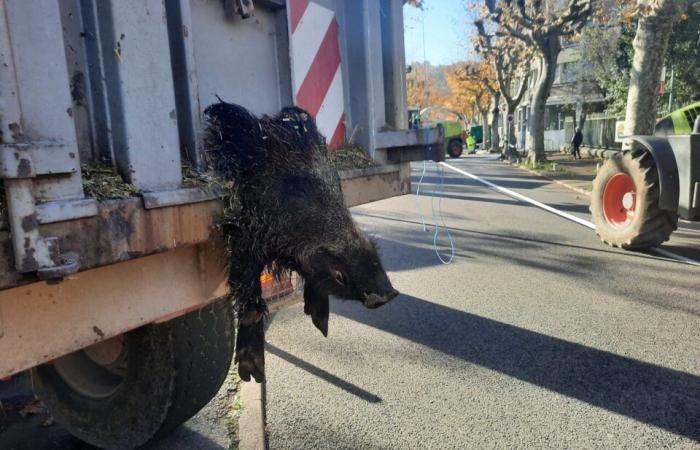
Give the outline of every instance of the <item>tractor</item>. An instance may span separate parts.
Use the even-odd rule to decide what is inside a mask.
[[[691,221],[700,221],[700,101],[675,111],[657,122],[653,136],[630,136],[631,146],[604,162],[594,181],[590,208],[597,233],[604,242],[612,246],[633,250],[641,250],[655,247],[668,240],[673,231],[677,229],[679,217]]]
[[[444,129],[447,154],[452,158],[458,158],[462,155],[465,144],[470,133],[475,137],[475,143],[480,142],[481,134],[481,127],[472,127],[471,130],[467,128],[467,122],[465,117],[461,113],[442,106],[434,106],[421,109],[415,108],[409,108],[408,112],[409,118],[409,128],[416,128],[431,127],[441,123]],[[472,151],[475,149],[471,148],[467,151]],[[450,117],[450,119],[445,119],[445,117]]]

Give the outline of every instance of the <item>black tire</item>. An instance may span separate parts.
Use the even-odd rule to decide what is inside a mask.
[[[594,181],[590,209],[597,233],[603,242],[616,247],[633,250],[641,250],[657,246],[668,240],[673,231],[677,230],[678,216],[677,211],[669,211],[660,209],[658,204],[660,193],[657,167],[653,158],[649,152],[640,149],[621,154],[607,160],[600,169]],[[636,197],[634,204],[634,214],[628,224],[616,226],[606,215],[604,201],[605,190],[613,177],[620,173],[626,174],[633,181]]]
[[[450,158],[458,158],[462,155],[463,151],[463,142],[459,139],[453,139],[449,141],[447,150]]]
[[[233,353],[234,333],[233,311],[230,301],[223,300],[162,324],[145,326],[127,333],[123,337],[121,372],[109,366],[106,371],[120,374],[113,387],[104,391],[91,388],[90,382],[81,382],[81,389],[75,389],[66,380],[66,367],[81,367],[88,358],[83,350],[76,352],[32,370],[35,392],[43,401],[58,424],[83,441],[104,448],[124,449],[138,447],[152,439],[164,436],[195,414],[213,398],[227,376]],[[100,382],[111,378],[99,378],[103,368],[90,360]]]

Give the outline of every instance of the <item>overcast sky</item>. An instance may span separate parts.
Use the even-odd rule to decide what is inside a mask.
[[[423,24],[425,28],[425,59],[435,65],[449,64],[467,59],[474,59],[472,54],[470,39],[473,26],[468,16],[463,0],[424,0],[425,7],[423,11],[409,6],[404,6],[404,18],[406,57],[407,63],[424,61]]]

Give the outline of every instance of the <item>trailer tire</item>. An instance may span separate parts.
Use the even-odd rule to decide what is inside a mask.
[[[632,152],[626,152],[607,159],[599,171],[594,181],[590,209],[597,233],[604,243],[617,247],[632,250],[641,250],[657,246],[668,240],[673,231],[677,229],[678,219],[678,212],[659,209],[660,190],[657,167],[652,155],[646,151],[639,149]]]
[[[463,142],[459,139],[451,139],[448,144],[448,153],[451,158],[458,158],[462,155],[463,151]]]
[[[84,349],[33,369],[32,374],[35,392],[43,401],[58,424],[80,439],[98,447],[119,449],[139,447],[152,439],[164,436],[195,414],[213,398],[227,376],[233,352],[233,314],[230,302],[224,300],[164,323],[147,325],[122,335],[122,349],[117,362],[109,365],[96,364]]]

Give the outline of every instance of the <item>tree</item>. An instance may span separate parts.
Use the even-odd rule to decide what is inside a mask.
[[[486,108],[480,113],[482,114],[484,135],[484,147],[488,141],[491,149],[498,149],[500,138],[498,129],[499,119],[500,92],[499,92],[493,65],[484,60],[477,63],[468,64],[464,66],[465,71],[463,75],[475,85],[475,89],[483,92]],[[491,123],[488,122],[488,113],[491,112]]]
[[[633,43],[641,14],[635,2],[628,2],[608,9],[618,12],[596,20],[594,26],[582,30],[580,41],[581,56],[587,63],[589,72],[603,91],[606,99],[606,112],[611,116],[624,117],[626,109],[634,51]],[[668,92],[657,99],[660,103],[656,111],[657,115],[665,109],[672,110],[692,101],[694,93],[700,92],[700,61],[696,48],[700,23],[700,2],[695,1],[695,7],[688,9],[687,13],[681,15],[680,21],[673,26],[664,60],[666,68]]]
[[[445,106],[461,113],[466,117],[469,123],[473,123],[475,117],[478,113],[474,100],[475,96],[474,81],[464,78],[464,63],[457,63],[444,68],[444,74],[449,91],[448,99],[446,99]]]
[[[580,42],[580,52],[582,61],[585,61],[589,73],[601,90],[606,100],[606,112],[610,115],[618,117],[623,115],[626,108],[626,99],[629,86],[629,75],[631,66],[633,30],[629,23],[616,21],[587,28],[582,32]]]
[[[438,85],[437,75],[441,73],[441,69],[433,66],[428,63],[416,63],[411,65],[406,77],[407,89],[407,100],[409,106],[423,108],[430,106],[444,105],[446,98],[445,93],[441,91]]]
[[[544,136],[545,125],[544,120],[546,104],[554,81],[558,55],[561,50],[561,39],[572,36],[579,32],[592,13],[592,0],[568,0],[565,6],[558,6],[563,2],[552,0],[485,0],[484,18],[499,26],[496,32],[497,36],[510,36],[519,40],[538,54],[537,75],[531,103],[531,117],[528,124],[527,143],[528,159],[532,161],[545,161]]]
[[[690,2],[682,0],[638,0],[639,17],[636,34],[633,42],[634,52],[627,103],[625,122],[625,135],[652,134],[655,126],[657,106],[657,91],[670,36],[674,24],[680,19],[683,12],[687,10]]]
[[[486,31],[483,21],[477,20],[475,24],[479,33],[475,43],[475,48],[485,61],[492,66],[495,75],[498,92],[494,97],[497,105],[502,97],[506,104],[507,138],[506,136],[507,153],[510,154],[510,146],[515,146],[516,142],[515,130],[513,125],[514,121],[514,114],[517,107],[521,102],[527,88],[530,74],[524,64],[531,58],[532,54],[522,42],[508,36],[497,36]]]
[[[674,25],[669,41],[665,62],[667,69],[667,76],[673,75],[668,84],[668,95],[673,97],[664,99],[669,106],[669,112],[694,100],[700,93],[700,43],[700,1],[690,2],[691,6],[686,13],[682,14],[679,22]]]
[[[484,130],[484,143],[489,142],[488,129],[489,131],[488,115],[492,101],[491,93],[495,86],[491,70],[484,65],[476,63],[461,63],[448,68],[445,72],[446,80],[450,90],[450,97],[454,96],[454,100],[460,102],[464,101],[462,108],[451,106],[452,108],[465,112],[466,116],[471,116],[472,120],[476,122],[475,115],[479,118]],[[468,112],[472,114],[466,114]]]

